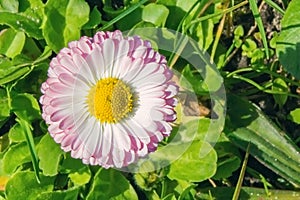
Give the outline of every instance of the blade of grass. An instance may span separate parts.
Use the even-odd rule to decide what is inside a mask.
[[[135,4],[124,11],[116,17],[114,18],[102,27],[98,29],[100,30],[104,30],[111,26],[115,23],[123,18],[135,10],[142,5],[148,1],[149,0],[141,0],[141,1]]]
[[[244,178],[245,173],[248,160],[249,156],[250,142],[247,147],[246,153],[245,156],[242,167],[239,177],[236,188],[235,189],[232,199],[233,200],[238,200],[239,195],[241,190],[242,184],[242,182]]]
[[[214,62],[214,58],[217,48],[222,32],[223,31],[226,18],[226,14],[224,14],[219,24],[216,34],[214,42],[212,48],[210,60],[211,63]],[[227,7],[229,4],[229,2],[226,3],[228,4],[224,5]]]
[[[284,15],[285,13],[285,11],[281,8],[274,2],[271,0],[264,0],[266,3],[276,10],[281,14]]]
[[[235,74],[232,77],[236,79],[239,79],[244,81],[254,86],[255,87],[259,90],[266,93],[271,94],[280,94],[287,95],[291,97],[299,98],[299,95],[293,94],[289,92],[284,92],[276,91],[269,89],[265,88],[267,87],[262,86],[251,79],[247,78],[246,77]]]
[[[258,26],[258,28],[262,38],[263,46],[264,46],[267,59],[269,59],[269,52],[267,40],[266,35],[263,24],[262,19],[260,15],[259,10],[256,3],[256,0],[249,0],[250,9],[251,9],[253,15],[256,22]]]
[[[40,183],[39,170],[39,166],[37,153],[36,151],[34,142],[31,129],[32,129],[30,124],[26,121],[22,119],[17,118],[16,120],[20,125],[24,131],[24,135],[26,139],[27,144],[30,152],[32,162],[35,173],[36,179],[38,183]]]
[[[178,53],[178,51],[182,50],[185,47],[186,43],[182,44],[183,40],[183,37],[179,37],[181,38],[177,41],[175,41],[175,50],[170,56],[168,62],[169,67],[172,68],[173,66],[176,62],[179,57],[180,53],[180,52]],[[177,28],[176,33],[176,37],[174,38],[178,38],[178,33],[180,29],[181,29],[183,33],[185,33],[184,22],[189,15],[196,7],[200,2],[201,1],[196,1],[198,2],[195,2],[184,16],[180,22]],[[177,52],[177,53],[176,55],[175,52]]]
[[[196,19],[192,21],[191,21],[190,25],[194,24],[198,22],[204,21],[218,16],[221,15],[223,15],[231,12],[247,4],[248,4],[248,0],[244,1],[238,4],[231,7],[220,12],[208,15],[206,15],[197,19]]]

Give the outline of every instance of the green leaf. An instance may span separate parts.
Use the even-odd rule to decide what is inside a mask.
[[[71,180],[74,184],[75,186],[79,186],[87,184],[90,180],[91,176],[91,172],[87,166],[84,167],[75,172],[71,173],[68,175]]]
[[[100,24],[101,20],[101,14],[97,8],[96,6],[95,6],[90,14],[89,21],[81,28],[84,29],[93,29],[95,28]]]
[[[73,200],[78,199],[79,189],[80,188],[73,188],[66,190],[54,191],[48,192],[44,192],[38,195],[36,199],[37,200]]]
[[[265,199],[292,200],[298,200],[300,195],[300,191],[279,190],[269,190],[271,195],[267,194],[266,193],[265,189],[261,189],[252,187],[242,187],[241,190],[239,199],[244,200],[252,200]],[[232,196],[235,188],[225,187],[216,187],[214,188],[211,187],[207,188],[201,188],[199,192],[197,194],[198,199],[215,199],[219,200],[228,199],[232,199]]]
[[[300,124],[300,108],[295,108],[297,109],[292,110],[289,115],[289,118],[294,122],[298,124]]]
[[[18,0],[0,0],[0,11],[6,11],[15,13],[18,12],[19,2]]]
[[[8,57],[12,58],[21,53],[22,50],[25,43],[25,34],[22,32],[17,32],[14,30],[10,28],[9,29],[5,29],[1,31],[0,38],[0,53],[5,55]]]
[[[60,147],[53,139],[49,134],[45,134],[39,143],[37,147],[37,153],[40,161],[39,163],[39,167],[43,170],[43,174],[47,176],[53,176],[57,174],[58,172],[59,163],[61,159],[62,154],[64,153],[60,148]]]
[[[10,82],[15,80],[18,79],[31,70],[29,66],[28,60],[18,56],[13,59],[14,60],[10,60],[7,58],[1,58],[0,56],[0,85],[3,85]]]
[[[3,25],[7,25],[12,28],[19,31],[25,32],[28,36],[33,37],[37,39],[42,39],[42,33],[40,29],[41,23],[41,17],[36,14],[32,14],[38,12],[35,10],[43,8],[40,6],[41,7],[30,8],[29,7],[27,12],[19,13],[4,12],[0,12],[0,24]]]
[[[38,0],[17,1],[15,0],[12,1],[8,0],[1,0],[0,11],[1,9],[0,16],[0,24],[9,26],[15,30],[26,33],[27,35],[36,39],[42,39],[42,33],[40,27],[42,22],[43,14],[43,5],[42,1]]]
[[[78,40],[80,36],[80,30],[83,25],[88,22],[89,16],[89,7],[87,3],[83,0],[72,0],[68,1],[60,0],[50,0],[46,2],[45,11],[45,16],[42,27],[43,35],[48,45],[57,53],[61,49],[66,46],[69,42],[74,40]]]
[[[167,8],[163,5],[152,3],[150,3],[144,7],[142,14],[142,20],[148,22],[149,22],[157,26],[164,27],[165,24],[168,16],[169,12],[168,8]]]
[[[64,160],[63,161],[61,165],[60,172],[63,173],[69,173],[67,174],[71,173],[76,172],[85,167],[87,165],[84,165],[80,159],[75,159],[71,157],[69,153],[67,153]]]
[[[37,100],[33,95],[25,93],[21,94],[17,94],[13,95],[12,100],[12,111],[15,113],[17,117],[26,121],[32,122],[33,121],[41,118],[40,108]]]
[[[277,127],[260,111],[258,107],[239,97],[232,95],[228,95],[228,119],[226,127],[224,131],[229,139],[236,145],[245,150],[250,142],[250,154],[256,158],[262,163],[275,172],[296,186],[300,188],[300,155],[299,150],[291,140]]]
[[[28,149],[26,141],[15,145],[10,146],[10,147],[3,157],[3,170],[8,174],[12,174],[17,168],[19,166],[25,163],[30,162],[30,153]]]
[[[276,103],[281,107],[286,103],[288,97],[288,93],[289,89],[288,86],[285,81],[281,78],[276,78],[273,82],[272,89],[273,91],[280,92],[284,92],[287,94],[274,94],[273,97]]]
[[[8,135],[11,142],[21,142],[25,141],[24,132],[24,131],[20,125],[21,124],[17,123],[11,128],[10,127],[9,133]]]
[[[211,177],[215,174],[217,166],[216,161],[217,163],[217,155],[215,151],[207,142],[197,142],[193,142],[183,154],[176,160],[170,165],[170,170],[168,176],[171,179],[181,180],[185,180],[193,182],[200,182],[207,179]],[[210,148],[210,152],[203,157],[200,157],[200,150],[203,148]],[[170,153],[174,153],[179,145],[175,145],[170,149]]]
[[[218,160],[217,164],[218,166],[217,171],[213,178],[217,180],[219,180],[230,177],[234,171],[235,171],[240,167],[241,161],[241,160],[238,155],[239,155],[239,151],[238,150],[232,143],[223,141],[225,142],[218,142],[214,147],[217,152],[218,156]]]
[[[36,200],[39,195],[44,192],[49,192],[53,190],[54,181],[54,177],[48,177],[41,175],[41,181],[40,185],[35,179],[35,176],[33,172],[19,172],[13,175],[11,179],[7,182],[5,193],[7,197],[7,199],[14,200],[26,199],[27,200]]]
[[[286,70],[298,79],[300,79],[300,60],[298,59],[299,55],[300,47],[300,13],[298,8],[300,7],[300,0],[294,0],[289,3],[286,11],[281,22],[281,33],[277,39],[276,52],[280,62]]]
[[[10,99],[8,99],[7,93],[5,89],[0,88],[0,121],[4,120],[5,119],[10,116],[10,108],[9,103],[10,105]]]
[[[244,29],[242,25],[239,25],[235,28],[234,33],[235,39],[236,37],[239,38],[241,37],[244,36]]]
[[[68,176],[74,184],[80,186],[80,185],[84,185],[88,183],[91,177],[91,172],[89,168],[85,165],[84,165],[80,159],[75,159],[71,157],[69,153],[68,153],[62,163],[60,167],[60,173],[64,173],[69,175]]]
[[[192,87],[192,88],[196,94],[201,94],[206,93],[208,92],[206,86],[203,82],[204,82],[203,79],[199,73],[194,73],[191,69],[190,65],[189,64],[185,66],[181,73],[183,75],[181,76],[180,77],[180,85],[184,88],[188,89]]]
[[[86,199],[89,200],[97,199],[106,200],[114,199],[117,200],[128,199],[133,200],[138,199],[137,195],[133,188],[125,177],[119,171],[112,169],[103,169],[101,168],[95,175],[89,192]]]

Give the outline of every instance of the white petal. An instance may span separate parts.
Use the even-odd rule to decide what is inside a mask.
[[[102,50],[103,52],[104,64],[105,66],[108,70],[108,75],[111,76],[112,74],[113,65],[115,61],[114,58],[115,47],[114,43],[112,39],[108,39],[103,42],[103,46]]]
[[[84,77],[85,82],[91,85],[95,84],[96,80],[95,80],[93,72],[90,69],[90,67],[85,60],[81,55],[76,54],[72,56],[75,64],[77,65],[79,69],[78,73],[79,75],[80,73],[81,77]]]

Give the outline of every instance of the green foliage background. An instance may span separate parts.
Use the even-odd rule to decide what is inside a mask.
[[[238,199],[254,199],[258,196],[268,199],[300,199],[300,155],[299,151],[300,137],[300,102],[299,98],[300,82],[300,64],[299,60],[300,44],[300,0],[285,1],[281,2],[268,0],[263,1],[193,0],[140,0],[104,0],[100,1],[68,0],[0,0],[0,199],[166,199]],[[64,153],[47,132],[47,127],[41,117],[41,112],[38,100],[41,95],[40,86],[46,79],[50,59],[71,41],[79,39],[83,35],[91,36],[101,30],[115,30],[128,31],[145,27],[163,27],[181,32],[194,39],[200,48],[210,54],[210,60],[215,62],[223,78],[227,95],[227,110],[226,123],[222,132],[215,130],[221,137],[213,147],[203,139],[209,127],[211,113],[201,112],[197,114],[190,112],[204,107],[209,112],[209,92],[201,75],[184,60],[166,52],[170,67],[177,70],[193,87],[191,92],[195,92],[200,104],[181,98],[179,105],[184,112],[178,111],[180,116],[184,115],[189,116],[187,121],[177,121],[173,134],[179,134],[183,140],[178,142],[176,146],[171,146],[165,154],[157,156],[168,161],[180,150],[182,141],[189,141],[191,135],[197,135],[192,144],[182,156],[165,168],[157,170],[156,163],[146,163],[140,166],[140,171],[147,169],[153,172],[131,174],[112,169],[107,170],[97,166],[88,166]],[[205,157],[199,156],[199,148],[212,149]],[[210,82],[214,85],[216,92],[221,86],[211,77]],[[174,133],[178,126],[182,126],[185,131]],[[171,138],[167,138],[160,146],[166,146]],[[267,11],[272,14],[268,19],[264,15]],[[244,158],[245,153],[250,155],[249,160]],[[160,44],[152,44],[159,49]],[[275,26],[273,18],[278,20]],[[165,37],[176,37],[171,34]]]

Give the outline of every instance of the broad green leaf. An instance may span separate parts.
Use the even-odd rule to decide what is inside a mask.
[[[12,145],[4,155],[3,160],[3,170],[8,174],[12,174],[17,168],[19,166],[25,163],[30,162],[30,153],[28,149],[26,141],[15,145]]]
[[[185,180],[193,182],[200,182],[207,179],[211,177],[215,174],[217,166],[216,161],[217,163],[217,156],[216,152],[212,149],[208,143],[204,142],[198,142],[193,142],[188,148],[178,159],[171,163],[169,172],[168,176],[170,179],[181,180]],[[201,148],[211,148],[210,152],[203,157],[200,157],[200,152]],[[173,148],[170,148],[170,153],[175,153],[178,145],[174,145]]]
[[[168,8],[167,8],[163,5],[152,3],[150,3],[143,8],[142,19],[144,21],[149,22],[157,26],[165,27],[163,26],[165,25],[169,12]]]
[[[114,169],[103,169],[101,168],[95,175],[89,192],[86,199],[89,200],[99,199],[104,200],[110,200],[114,199],[117,200],[128,199],[133,200],[138,199],[136,192],[126,178],[118,171]]]
[[[177,133],[181,136],[179,137],[174,138],[173,142],[183,143],[184,142],[191,142],[195,140],[203,141],[205,138],[208,133],[209,135],[209,127],[211,122],[210,119],[206,118],[202,118],[196,117],[196,120],[195,118],[191,118],[193,119],[189,121],[184,121],[184,122],[180,128],[179,132]]]
[[[12,111],[21,119],[32,122],[33,121],[41,118],[40,108],[37,100],[32,94],[24,93],[22,94],[17,94],[13,95],[12,100]]]
[[[6,194],[8,200],[19,200],[23,199],[30,200],[36,200],[39,195],[44,192],[49,192],[53,190],[54,184],[54,177],[48,177],[41,175],[41,181],[40,185],[37,181],[36,182],[35,175],[33,172],[26,171],[28,172],[18,172],[11,177],[6,186],[5,194]]]
[[[89,21],[81,28],[84,29],[91,29],[95,28],[100,24],[101,20],[101,14],[97,8],[96,5],[91,12],[90,14]]]
[[[69,153],[67,154],[66,154],[65,158],[62,163],[60,167],[60,173],[68,174],[68,176],[75,185],[79,185],[78,186],[87,184],[90,180],[91,176],[91,172],[89,168],[85,165],[84,165],[80,159],[75,159],[71,157]]]
[[[14,13],[18,12],[19,2],[18,0],[0,0],[0,11],[6,11]]]
[[[49,0],[45,6],[45,15],[42,28],[44,38],[49,46],[57,53],[61,49],[66,46],[69,42],[74,40],[78,40],[80,36],[80,30],[83,25],[88,22],[89,16],[89,7],[87,3],[83,0],[72,0],[68,1],[60,0]]]
[[[299,150],[281,130],[277,127],[260,111],[258,107],[234,95],[228,95],[228,119],[226,127],[224,131],[229,139],[236,145],[245,150],[250,142],[250,148],[249,153],[256,158],[267,167],[269,168],[296,186],[300,188],[300,155]]]
[[[268,196],[268,195],[264,189],[255,188],[251,187],[242,187],[241,189],[240,196],[239,200],[276,200],[274,199],[283,200],[299,200],[300,195],[300,191],[279,190],[269,190],[270,194],[270,196]],[[199,192],[197,194],[198,199],[210,199],[223,200],[232,199],[232,196],[235,188],[227,187],[216,187],[214,188],[210,187],[208,188],[201,188]],[[212,196],[212,198],[209,197]]]
[[[10,101],[7,96],[7,93],[5,89],[0,88],[0,121],[4,120],[5,119],[10,116],[10,105],[9,107],[10,102],[8,101]]]
[[[67,153],[62,163],[60,168],[60,172],[63,173],[70,174],[76,172],[85,167],[87,166],[85,165],[84,165],[80,159],[75,159],[71,157],[69,153]]]
[[[218,180],[230,177],[234,171],[235,171],[240,167],[241,161],[237,147],[235,147],[232,143],[223,141],[225,142],[218,142],[214,147],[214,148],[217,152],[218,158],[217,166],[217,171],[213,178]]]
[[[12,58],[21,53],[22,50],[25,43],[25,34],[22,32],[17,32],[14,30],[10,28],[8,29],[2,30],[0,34],[0,53],[5,55],[8,57]]]
[[[11,128],[10,128],[8,136],[11,142],[21,142],[25,141],[24,132],[24,131],[20,125],[21,124],[17,123]]]
[[[8,0],[1,0],[2,4],[2,7],[5,3],[6,10],[3,10],[3,12],[0,12],[0,24],[4,24],[7,25],[12,28],[19,31],[24,32],[29,36],[38,39],[42,39],[42,32],[40,29],[40,27],[42,23],[43,13],[43,8],[44,6],[42,2],[43,1],[37,0],[17,1],[13,0],[14,1]]]
[[[284,92],[288,93],[289,89],[288,86],[285,81],[281,78],[276,78],[273,82],[272,89],[273,91],[280,92]],[[279,106],[280,107],[281,107],[286,103],[288,96],[288,94],[274,94],[273,97],[275,101]]]
[[[33,37],[37,39],[42,39],[42,33],[40,29],[39,28],[41,24],[41,20],[40,18],[36,16],[28,15],[25,13],[16,13],[4,12],[0,12],[0,24],[3,25],[7,25],[12,28],[19,31],[25,32],[28,36]]]
[[[286,11],[281,22],[281,33],[277,39],[276,52],[280,62],[286,70],[298,79],[300,79],[300,62],[299,58],[300,44],[300,14],[299,10],[300,4],[300,0],[294,0],[289,3]]]
[[[71,173],[68,175],[71,180],[74,184],[75,186],[79,186],[87,184],[90,180],[91,176],[91,173],[88,167],[86,166],[82,168],[75,172]]]
[[[28,59],[24,59],[23,57],[16,56],[13,60],[9,60],[8,58],[1,58],[0,56],[0,85],[3,85],[10,82],[15,80],[18,79],[31,70],[29,66],[30,65],[30,61]]]
[[[289,118],[294,122],[298,124],[300,124],[300,108],[299,108],[292,110],[289,115]]]
[[[59,163],[61,159],[63,152],[60,148],[60,147],[53,139],[49,134],[45,134],[39,143],[37,147],[37,152],[39,159],[39,168],[43,170],[43,174],[47,176],[53,176],[57,174],[58,172]]]
[[[80,188],[70,188],[72,189],[65,190],[61,190],[48,192],[44,192],[38,195],[37,196],[36,200],[74,200],[78,199],[79,189]]]

